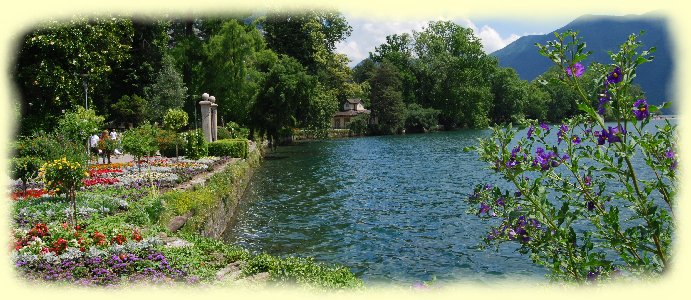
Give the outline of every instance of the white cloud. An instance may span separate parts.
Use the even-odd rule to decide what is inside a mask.
[[[500,34],[493,28],[487,25],[485,25],[478,29],[476,25],[472,21],[468,20],[464,20],[467,27],[472,29],[477,37],[481,39],[481,42],[483,46],[483,50],[487,53],[491,53],[497,50],[501,49],[519,38],[521,36],[513,33],[506,38],[502,38]]]
[[[345,41],[339,42],[336,46],[336,52],[346,54],[351,61],[350,66],[352,67],[369,56],[369,52],[373,52],[376,47],[386,42],[386,36],[404,33],[410,33],[414,30],[419,31],[427,24],[427,21],[412,20],[408,21],[399,21],[395,20],[387,21],[383,21],[367,20],[355,18],[348,18],[349,23],[353,29],[350,37]]]
[[[350,37],[346,40],[341,42],[336,45],[336,52],[345,54],[351,61],[350,66],[353,67],[358,63],[369,56],[369,52],[373,52],[376,46],[383,44],[386,40],[386,36],[394,34],[408,33],[412,33],[413,30],[420,31],[427,25],[428,21],[414,20],[399,21],[397,20],[368,20],[356,18],[348,18],[348,22],[352,26],[353,30]],[[492,27],[485,25],[479,28],[471,21],[466,19],[454,20],[462,26],[473,29],[476,36],[481,39],[484,51],[490,53],[502,48],[519,38],[519,34],[511,34],[507,37],[503,37]],[[438,17],[437,20],[448,20],[448,18]]]

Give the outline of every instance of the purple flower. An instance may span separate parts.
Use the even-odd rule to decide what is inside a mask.
[[[558,139],[558,144],[560,144],[563,139],[563,138],[566,134],[568,130],[568,126],[564,124],[561,124],[559,128],[559,132],[557,133]]]
[[[674,159],[676,156],[675,152],[671,149],[666,152],[665,153],[665,157],[670,159]]]
[[[607,138],[607,133],[604,129],[601,131],[595,131],[593,135],[597,137],[597,144],[600,145],[604,145],[605,142]]]
[[[607,83],[610,84],[615,84],[621,82],[623,79],[623,75],[621,69],[618,67],[617,67],[608,75],[607,79]]]
[[[478,214],[487,213],[489,212],[490,208],[490,207],[483,202],[481,202],[480,205],[480,209]]]
[[[584,184],[589,187],[590,185],[591,187],[591,177],[587,175],[584,178]]]
[[[608,129],[607,137],[608,141],[611,145],[611,143],[621,142],[620,134],[622,136],[626,134],[626,130],[620,125],[618,125],[618,126],[614,128],[610,126]]]
[[[522,195],[520,191],[516,191],[514,194],[515,197],[521,197],[521,195]]]
[[[581,138],[576,135],[572,135],[572,136],[571,140],[574,145],[577,145],[581,143]]]
[[[496,204],[499,206],[504,206],[505,204],[504,199],[505,198],[501,197],[496,200]]]
[[[598,112],[600,115],[604,115],[605,111],[605,107],[607,103],[611,100],[611,95],[608,90],[606,90],[601,94],[599,96]]]
[[[636,119],[640,121],[649,117],[649,113],[647,101],[644,99],[638,99],[634,104],[633,112]]]
[[[546,123],[542,123],[538,126],[542,129],[547,132],[551,131],[550,130],[550,129],[549,125],[545,124]]]
[[[573,76],[577,77],[581,77],[583,74],[585,70],[585,68],[582,64],[578,63],[577,63],[570,66],[566,69],[566,72],[569,77],[573,77]]]
[[[543,148],[539,147],[536,150],[536,155],[533,161],[533,166],[540,167],[542,171],[546,171],[551,167],[557,167],[560,163],[556,157],[557,157],[556,153],[552,152],[545,152]]]
[[[665,157],[672,160],[670,167],[672,170],[676,169],[677,165],[676,153],[671,149],[666,152],[665,153]]]
[[[588,201],[586,204],[588,211],[593,211],[595,209],[595,205],[593,201]]]
[[[533,127],[535,126],[531,125],[530,126],[527,133],[527,138],[531,139],[529,138],[531,138],[535,128]]]

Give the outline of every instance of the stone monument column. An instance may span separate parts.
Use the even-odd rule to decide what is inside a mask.
[[[202,130],[205,138],[207,142],[211,142],[212,135],[211,128],[212,121],[211,118],[211,106],[212,102],[208,101],[214,96],[209,97],[207,93],[205,93],[201,96],[203,100],[199,102],[201,108],[202,126]]]
[[[212,103],[211,106],[211,116],[212,114],[211,123],[212,126],[211,129],[213,141],[217,141],[218,140],[217,133],[218,132],[217,127],[217,110],[218,106],[216,103]]]
[[[211,102],[210,107],[210,133],[211,141],[216,141],[217,139],[217,109],[218,105],[214,102],[216,102],[215,96],[210,96],[208,100]]]

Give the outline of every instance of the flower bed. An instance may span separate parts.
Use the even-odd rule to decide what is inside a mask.
[[[153,282],[163,282],[180,281],[195,282],[195,278],[187,276],[187,272],[171,266],[165,256],[156,248],[162,244],[158,238],[143,239],[139,230],[135,229],[107,235],[97,231],[88,231],[78,227],[76,231],[69,231],[65,225],[50,228],[42,222],[27,231],[16,231],[12,260],[19,271],[25,278],[52,281],[65,281],[85,285],[113,285],[123,281],[134,282],[148,281]]]

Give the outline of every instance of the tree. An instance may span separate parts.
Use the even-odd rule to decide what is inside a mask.
[[[375,132],[381,134],[394,134],[403,129],[405,118],[405,108],[402,97],[400,76],[395,66],[385,60],[376,70],[370,83],[371,85],[370,98],[372,102],[372,116],[376,120]]]
[[[479,39],[473,35],[473,31],[448,21],[431,22],[420,32],[414,32],[415,43],[413,49],[418,58],[415,62],[414,68],[418,81],[417,97],[424,106],[428,106],[441,110],[440,123],[448,128],[459,127],[486,127],[489,122],[488,116],[493,97],[490,88],[490,75],[496,68],[497,61],[489,57],[484,53]]]
[[[181,109],[169,109],[164,118],[164,125],[171,130],[175,131],[177,133],[178,130],[182,128],[188,124],[188,114]],[[178,156],[178,139],[176,136],[175,140],[176,150],[176,159]]]
[[[284,55],[280,55],[280,59],[270,70],[261,87],[251,111],[251,119],[250,126],[252,130],[256,130],[262,135],[268,136],[270,143],[274,146],[280,137],[281,133],[299,124],[298,115],[300,111],[309,109],[317,82],[315,78],[307,73],[306,69],[294,58]]]
[[[256,93],[257,85],[249,80],[255,77],[249,77],[249,70],[253,68],[254,56],[265,47],[260,33],[256,28],[241,25],[235,20],[230,20],[223,23],[219,30],[209,40],[204,46],[204,53],[206,57],[206,72],[204,78],[205,88],[216,97],[220,113],[232,120],[243,124],[247,123],[247,117]]]
[[[497,124],[511,122],[524,119],[524,110],[525,102],[528,96],[528,82],[521,80],[513,69],[507,68],[498,68],[492,74],[491,90],[494,97],[490,113],[491,121]]]
[[[24,38],[14,68],[14,80],[19,90],[21,102],[21,113],[20,132],[26,134],[41,128],[53,128],[57,122],[57,118],[63,110],[72,109],[78,105],[84,105],[85,97],[85,88],[83,84],[87,83],[90,106],[100,110],[109,107],[109,74],[129,58],[133,31],[130,19],[108,17],[88,19],[84,18],[73,19],[67,22],[50,21],[39,28],[31,31]]]
[[[181,75],[175,68],[173,57],[165,55],[163,59],[162,68],[157,74],[155,83],[145,88],[145,95],[148,100],[147,111],[148,120],[151,122],[161,122],[163,117],[161,113],[170,109],[178,108],[182,107],[186,98],[187,89],[184,85]]]
[[[112,116],[110,117],[116,122],[121,122],[130,123],[136,126],[142,123],[147,117],[146,113],[148,104],[146,100],[135,94],[131,96],[124,95],[115,103],[111,107]]]
[[[438,125],[438,116],[440,113],[440,111],[435,109],[429,108],[422,108],[418,103],[412,103],[407,106],[406,111],[405,122],[405,126],[406,132],[425,132],[434,128]]]
[[[329,11],[308,10],[300,13],[274,12],[268,14],[259,21],[265,34],[264,36],[269,48],[280,54],[288,55],[298,60],[311,74],[315,74],[319,68],[319,64],[323,65],[327,58],[324,54],[333,52],[337,43],[348,37],[352,31],[346,20],[340,13]]]
[[[133,33],[128,58],[123,61],[119,68],[114,69],[109,76],[110,86],[109,98],[113,100],[120,99],[124,96],[129,95],[145,95],[144,88],[154,84],[157,76],[163,66],[163,60],[169,48],[170,37],[168,33],[171,26],[170,21],[166,19],[132,18]],[[112,120],[113,115],[109,114],[108,120]]]
[[[386,37],[386,43],[376,47],[374,53],[370,53],[370,57],[372,61],[379,63],[386,59],[398,69],[402,82],[402,92],[405,103],[418,103],[418,98],[415,92],[418,85],[418,79],[415,74],[413,52],[414,41],[412,36],[408,33],[390,35]]]
[[[145,123],[138,127],[130,129],[123,133],[121,142],[124,151],[132,155],[137,162],[139,172],[141,172],[141,166],[140,162],[142,157],[147,156],[152,156],[158,149],[158,145],[156,140],[157,128],[148,123]]]
[[[91,135],[99,133],[105,118],[96,114],[96,112],[92,109],[85,109],[78,105],[76,110],[65,113],[63,117],[58,121],[58,125],[55,132],[64,136],[66,140],[77,144],[81,143],[85,145],[84,153],[88,150],[88,140]]]

